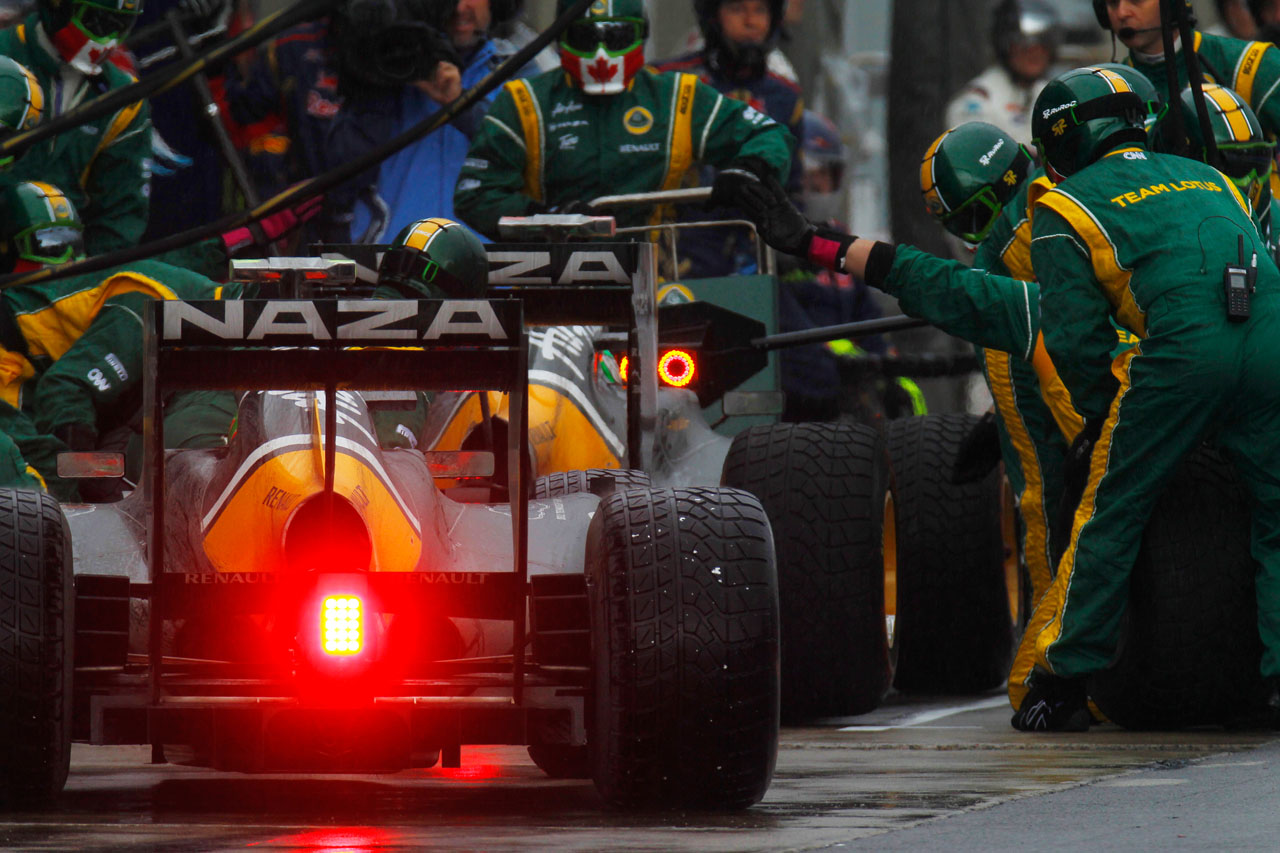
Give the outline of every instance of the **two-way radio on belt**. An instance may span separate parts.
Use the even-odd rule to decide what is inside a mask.
[[[543,32],[496,68],[477,84],[427,119],[401,133],[362,156],[334,169],[290,187],[252,210],[231,214],[217,221],[139,246],[118,250],[67,265],[0,277],[0,289],[16,286],[48,282],[70,276],[95,272],[181,248],[222,234],[321,194],[351,179],[450,122],[478,103],[490,92],[529,62],[546,46],[587,10],[593,0],[577,0]],[[309,3],[305,1],[294,8],[331,4],[334,0],[321,0]],[[0,154],[7,150],[0,143]]]

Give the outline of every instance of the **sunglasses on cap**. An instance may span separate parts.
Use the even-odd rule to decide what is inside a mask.
[[[567,29],[561,41],[562,46],[571,52],[584,57],[593,56],[601,45],[609,54],[618,54],[627,52],[643,41],[647,33],[644,21],[637,19],[584,20],[574,21]]]
[[[83,230],[82,226],[62,223],[42,223],[31,226],[15,235],[13,239],[13,246],[18,257],[43,265],[59,265],[84,256]]]
[[[137,11],[125,11],[83,1],[75,4],[71,22],[92,39],[99,41],[119,40],[131,29],[139,14]]]

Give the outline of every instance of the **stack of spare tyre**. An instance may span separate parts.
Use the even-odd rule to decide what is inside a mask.
[[[960,484],[951,482],[957,452],[976,419],[961,413],[891,420],[881,429],[859,424],[781,424],[749,428],[735,438],[724,465],[722,483],[757,495],[769,516],[777,549],[782,638],[782,720],[788,723],[864,713],[877,707],[892,686],[903,692],[961,694],[994,691],[1004,683],[1032,603],[1018,544],[1018,522],[1012,496],[999,465],[981,480]],[[1246,497],[1234,471],[1215,452],[1201,448],[1185,462],[1158,503],[1142,542],[1119,651],[1112,667],[1092,680],[1090,695],[1110,720],[1129,728],[1169,728],[1236,721],[1257,700],[1259,649]]]

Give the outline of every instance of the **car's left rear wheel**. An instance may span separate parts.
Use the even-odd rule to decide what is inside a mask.
[[[56,500],[41,492],[0,488],[0,801],[11,803],[39,803],[56,797],[66,783],[70,760],[74,598],[71,543],[65,519]]]

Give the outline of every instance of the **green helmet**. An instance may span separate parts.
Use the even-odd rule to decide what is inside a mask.
[[[397,236],[382,258],[379,269],[379,284],[391,286],[406,298],[475,298],[483,296],[487,288],[488,262],[483,244],[469,229],[459,223],[443,218],[418,220],[405,227]]]
[[[74,206],[56,186],[40,182],[20,182],[0,191],[0,221],[3,232],[3,243],[0,247],[0,256],[6,269],[13,270],[20,260],[32,267],[61,264],[84,257],[83,225]]]
[[[1063,178],[1072,175],[1095,161],[1118,145],[1126,142],[1146,146],[1145,124],[1149,109],[1148,102],[1133,87],[1126,76],[1109,68],[1087,67],[1065,72],[1049,82],[1037,97],[1032,116],[1032,134],[1045,166]]]
[[[643,69],[645,62],[644,44],[648,33],[648,24],[642,0],[595,0],[582,15],[565,29],[559,40],[560,64],[573,85],[589,95],[614,95],[625,91],[634,77]],[[557,16],[566,13],[574,0],[557,0]]]
[[[1163,102],[1161,95],[1149,79],[1134,67],[1118,63],[1100,63],[1089,67],[1094,69],[1113,72],[1120,75],[1147,105],[1147,111],[1144,123],[1149,131],[1158,120],[1163,117],[1167,107]]]
[[[582,16],[590,18],[637,18],[647,20],[643,0],[595,0]],[[556,17],[565,13],[571,6],[575,4],[576,0],[557,0],[556,9]]]
[[[926,206],[930,212],[949,232],[971,244],[976,244],[985,239],[1004,207],[1017,193],[1032,166],[1032,158],[1028,150],[999,128],[987,123],[974,121],[963,124],[942,134],[928,149],[921,164],[920,183]]]
[[[1264,189],[1268,187],[1274,161],[1275,143],[1268,139],[1255,113],[1246,101],[1233,90],[1216,84],[1206,83],[1203,88],[1210,128],[1216,143],[1218,159],[1213,165],[1225,174],[1250,201],[1256,210],[1261,202]],[[1181,94],[1180,103],[1189,149],[1177,145],[1169,136],[1168,123],[1163,124],[1159,133],[1153,135],[1153,143],[1162,151],[1187,154],[1209,163],[1208,147],[1203,136],[1192,90],[1188,86]]]
[[[6,56],[0,56],[0,139],[34,127],[42,118],[44,107],[44,93],[37,79],[25,66]]]

